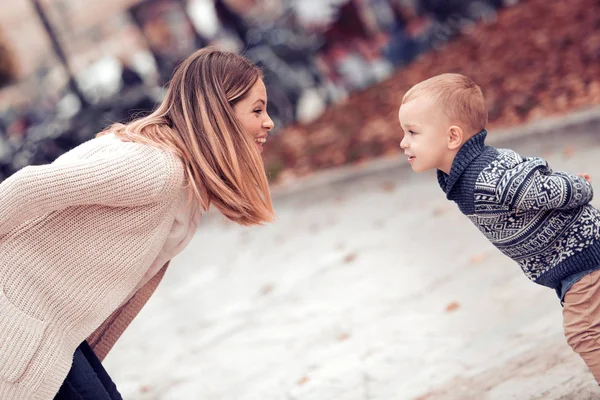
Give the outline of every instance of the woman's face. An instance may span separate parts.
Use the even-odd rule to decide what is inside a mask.
[[[274,128],[274,124],[267,112],[267,97],[266,88],[263,81],[259,78],[244,98],[234,105],[234,111],[237,117],[244,129],[254,140],[260,152],[262,152],[264,143],[266,142],[269,131]]]

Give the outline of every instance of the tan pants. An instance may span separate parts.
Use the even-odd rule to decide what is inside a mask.
[[[599,385],[600,383],[600,269],[583,277],[570,288],[565,295],[563,303],[564,330],[567,341],[574,351],[578,353],[583,359],[591,371]]]

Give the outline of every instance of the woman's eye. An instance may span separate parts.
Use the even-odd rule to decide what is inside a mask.
[[[258,110],[254,110],[254,114],[255,113],[259,114],[262,113],[262,110],[260,109],[256,109]]]

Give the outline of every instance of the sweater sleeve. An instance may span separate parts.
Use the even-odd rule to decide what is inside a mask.
[[[168,155],[155,149],[142,149],[138,151],[105,153],[89,159],[78,159],[67,162],[25,167],[0,184],[0,235],[31,219],[73,206],[92,205],[101,205],[113,207],[132,207],[145,205],[157,201],[173,172],[169,164]]]
[[[569,173],[552,170],[546,161],[540,158],[525,158],[521,163],[507,171],[496,187],[496,193],[501,204],[520,210],[536,210],[571,209],[581,206],[590,202],[593,197],[593,189],[591,184],[585,179]]]

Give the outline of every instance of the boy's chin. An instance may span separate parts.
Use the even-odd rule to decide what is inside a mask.
[[[423,167],[416,165],[411,165],[413,172],[418,173],[426,172],[431,170],[435,168],[431,167]]]

